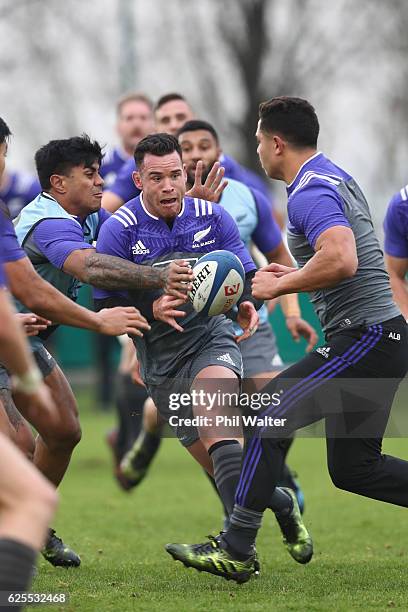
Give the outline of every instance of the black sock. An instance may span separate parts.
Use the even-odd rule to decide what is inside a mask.
[[[225,548],[231,553],[233,557],[239,560],[244,560],[253,554],[256,537],[261,524],[263,513],[239,506],[240,505],[236,504],[230,517],[230,524],[226,532],[222,537]]]
[[[239,479],[242,459],[242,448],[237,440],[222,440],[212,445],[208,451],[213,463],[214,469],[214,479],[223,504],[228,517],[233,510],[235,498],[235,494]]]
[[[33,572],[33,568],[37,555],[37,551],[30,547],[22,543],[12,539],[4,538],[0,538],[0,591],[28,591],[31,583]],[[21,608],[12,607],[3,609],[17,610]]]
[[[136,458],[136,459],[140,459],[141,464],[145,466],[151,462],[155,456],[158,450],[161,443],[162,435],[162,428],[160,427],[157,431],[152,433],[148,431],[142,430],[136,442],[137,444],[141,444],[140,448],[140,452]],[[132,462],[135,468],[139,467],[137,460]]]
[[[292,511],[293,507],[293,501],[290,495],[286,491],[279,487],[276,487],[273,492],[270,501],[269,508],[274,512],[278,514],[288,514]]]
[[[142,427],[143,417],[143,406],[148,396],[146,389],[134,384],[129,374],[118,374],[117,378],[116,397],[116,408],[118,416],[119,426],[116,447],[120,461],[126,452],[130,449],[140,433]]]

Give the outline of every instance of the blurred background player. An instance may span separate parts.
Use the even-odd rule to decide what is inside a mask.
[[[104,180],[104,190],[108,189],[114,182],[118,173],[126,161],[133,158],[134,151],[139,141],[154,130],[153,107],[153,103],[147,96],[142,93],[130,93],[120,98],[116,106],[116,132],[119,139],[119,145],[109,149],[104,155],[100,170],[100,174]]]
[[[105,181],[105,189],[103,199],[103,207],[110,211],[115,211],[123,204],[139,193],[134,184],[131,177],[132,173],[135,169],[133,154],[136,147],[141,139],[155,131],[153,109],[153,103],[148,97],[140,93],[126,95],[120,99],[117,105],[117,131],[120,141],[120,146],[115,148],[108,152],[101,166],[101,175]],[[130,167],[130,180],[136,195],[128,194],[129,188],[121,177],[126,176]]]
[[[292,259],[282,239],[281,231],[272,215],[268,200],[258,191],[230,178],[227,186],[217,200],[229,213],[237,224],[241,239],[248,249],[252,240],[268,261],[292,266]],[[265,304],[259,311],[260,320],[258,329],[254,335],[239,345],[241,350],[244,370],[243,391],[248,392],[260,389],[269,380],[278,373],[283,365],[279,355],[274,334],[268,320],[268,312]],[[182,160],[186,168],[188,189],[193,185],[197,166],[200,161],[203,165],[202,175],[204,180],[222,154],[217,133],[212,125],[207,122],[199,120],[189,120],[177,132],[182,151]],[[121,467],[130,484],[135,487],[144,478],[158,448],[161,434],[160,419],[151,400],[147,403],[143,430],[131,449],[123,459]],[[317,340],[317,335],[311,326],[301,318],[297,294],[282,297],[281,302],[287,326],[295,340],[304,335],[308,342],[307,351],[311,351]],[[285,463],[279,486],[288,486],[296,492],[299,505],[302,511],[304,506],[303,494],[298,483],[294,479]],[[281,448],[285,458],[293,440],[282,440]],[[242,335],[241,328],[235,324],[235,335]]]
[[[387,209],[383,227],[384,229],[384,246],[386,267],[389,275],[394,299],[406,320],[408,319],[408,287],[406,279],[406,275],[408,271],[408,184],[392,197]]]
[[[156,131],[175,135],[185,122],[194,118],[194,113],[188,101],[179,93],[169,93],[159,99],[154,109],[154,115]],[[130,159],[123,166],[112,188],[104,194],[103,205],[107,210],[114,212],[124,203],[135,197],[140,193],[133,181],[132,174],[135,170],[134,160]],[[225,177],[235,179],[261,191],[272,204],[271,193],[268,183],[256,173],[242,166],[231,157],[221,153],[219,161],[225,169]]]
[[[49,525],[55,512],[58,498],[54,488],[5,436],[3,425],[8,429],[7,417],[0,398],[0,514],[0,592],[28,591],[32,576],[36,556],[45,543]],[[7,243],[0,230],[0,360],[6,364],[13,375],[14,388],[26,399],[36,403],[38,409],[44,411],[50,420],[58,420],[58,412],[51,396],[41,379],[41,375],[34,361],[6,290],[7,282],[3,264]],[[8,143],[11,132],[4,120],[0,117],[0,181],[4,170]]]
[[[40,193],[41,189],[38,179],[34,176],[28,173],[17,171],[6,170],[0,182],[0,200],[6,204],[12,219],[18,216],[23,207],[29,203]]]

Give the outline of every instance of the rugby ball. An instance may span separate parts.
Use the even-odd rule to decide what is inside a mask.
[[[207,254],[200,258],[193,268],[194,276],[193,286],[188,295],[195,312],[210,316],[220,315],[227,312],[237,303],[243,292],[245,277],[245,270],[239,258],[230,251],[218,250]]]

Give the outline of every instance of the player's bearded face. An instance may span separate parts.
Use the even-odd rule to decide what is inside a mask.
[[[218,161],[221,151],[217,142],[212,134],[205,130],[196,130],[189,132],[185,132],[180,135],[179,140],[182,149],[183,161],[186,167],[187,175],[187,181],[190,186],[194,184],[195,173],[198,161],[202,160],[203,166],[202,179],[205,181],[215,162]]]
[[[170,154],[162,156],[155,156],[150,154],[146,154],[139,172],[135,173],[135,183],[143,192],[143,201],[146,208],[153,215],[165,219],[171,219],[177,216],[181,210],[182,202],[186,189],[186,176],[181,159],[176,151]]]

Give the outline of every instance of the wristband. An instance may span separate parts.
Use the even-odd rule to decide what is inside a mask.
[[[12,378],[13,390],[27,394],[31,394],[36,392],[39,388],[43,380],[42,375],[38,367],[34,366],[25,373],[21,375],[14,375]]]

